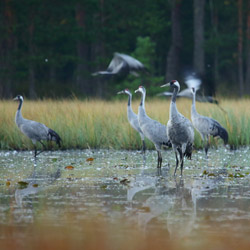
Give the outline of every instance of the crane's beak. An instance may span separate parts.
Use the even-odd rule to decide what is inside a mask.
[[[169,87],[170,85],[170,83],[166,83],[166,84],[159,86],[162,87]]]
[[[123,94],[124,92],[125,91],[121,91],[117,92],[117,94]]]
[[[138,89],[134,91],[136,92],[135,93],[139,92],[139,89]]]
[[[18,99],[18,97],[16,97],[12,100],[17,101]]]

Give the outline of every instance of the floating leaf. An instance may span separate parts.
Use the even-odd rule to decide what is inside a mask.
[[[101,189],[106,189],[107,187],[107,185],[103,185],[102,184]]]
[[[72,170],[74,169],[74,167],[70,165],[68,166],[66,166],[65,169]]]
[[[203,175],[208,175],[208,173],[205,169],[203,172]]]
[[[56,158],[52,158],[52,162],[57,162],[58,159]]]
[[[241,178],[246,177],[244,175],[240,173],[237,173],[233,176],[236,178]]]
[[[120,183],[125,185],[129,183],[130,181],[129,180],[125,178],[126,179],[121,180]]]
[[[215,174],[213,173],[209,173],[208,176],[211,177],[215,177]]]
[[[27,187],[29,183],[28,183],[24,181],[19,181],[18,183],[20,188],[22,189]]]
[[[91,157],[86,159],[87,162],[90,162],[94,161],[94,158]]]
[[[138,209],[144,212],[149,213],[151,211],[150,208],[151,207],[145,207],[145,206]]]
[[[6,184],[6,186],[10,186],[10,181],[7,181]]]
[[[233,174],[230,173],[228,176],[228,177],[233,178],[234,177]]]
[[[114,177],[113,180],[118,180],[118,178],[116,177]]]
[[[36,188],[37,186],[38,188],[38,184],[34,183],[36,184],[31,185]]]

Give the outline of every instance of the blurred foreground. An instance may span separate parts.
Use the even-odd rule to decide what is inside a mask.
[[[204,152],[195,152],[192,162],[186,160],[183,178],[173,176],[175,161],[173,151],[164,152],[163,157],[164,167],[160,170],[156,168],[156,151],[147,151],[145,160],[139,151],[88,150],[82,151],[43,152],[35,162],[32,152],[0,151],[0,249],[140,249],[249,249],[250,245],[249,235],[250,231],[250,195],[249,174],[250,148],[243,148],[234,152],[220,147],[218,150],[211,149],[208,160],[204,160]]]

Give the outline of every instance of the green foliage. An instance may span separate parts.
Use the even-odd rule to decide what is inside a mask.
[[[154,69],[153,67],[155,60],[156,55],[155,52],[155,43],[151,41],[150,37],[137,37],[136,46],[134,53],[132,53],[132,56],[136,58],[144,64],[147,69],[153,73],[152,70]]]
[[[139,77],[135,77],[134,75],[129,75],[127,78],[120,82],[115,84],[115,90],[118,91],[127,88],[131,90],[131,92],[133,92],[141,85],[147,86],[146,87],[149,95],[153,96],[158,93],[160,92],[159,86],[162,84],[164,77],[162,76],[156,76],[154,73],[154,67],[156,59],[156,55],[155,50],[156,44],[152,41],[151,41],[150,37],[139,37],[137,38],[136,49],[131,55],[136,58],[144,64],[146,68],[146,72],[141,72]]]
[[[171,25],[171,1],[161,0],[154,1],[150,0],[122,1],[111,0],[107,1],[88,0],[84,1],[66,1],[30,0],[24,1],[15,0],[4,2],[0,7],[0,49],[1,53],[0,60],[0,97],[9,96],[13,93],[20,92],[28,96],[32,77],[34,80],[35,89],[38,97],[67,96],[69,92],[74,92],[78,97],[95,96],[99,93],[105,93],[104,97],[111,98],[114,92],[127,86],[132,89],[137,88],[141,83],[149,89],[148,93],[153,95],[158,92],[157,87],[164,79],[166,68],[166,58],[171,45],[172,38]],[[215,66],[218,74],[218,89],[222,91],[221,85],[233,85],[237,87],[236,81],[238,70],[237,64],[238,18],[237,1],[212,1],[206,1],[205,12],[205,51],[206,65],[210,65],[213,73]],[[149,70],[150,74],[137,79],[131,76],[125,79],[112,79],[92,78],[91,73],[101,69],[105,69],[116,51],[129,54],[143,62]],[[192,67],[193,57],[193,0],[179,1],[181,15],[180,19],[183,41],[180,56],[180,64],[181,70]],[[243,51],[245,55],[247,45],[245,30],[247,15],[247,1],[243,1]],[[79,75],[83,75],[83,79],[77,83]],[[246,55],[242,60],[246,61]],[[175,78],[181,78],[181,74]],[[8,80],[8,87],[5,86]],[[102,84],[103,80],[107,84]],[[234,89],[230,89],[232,94]]]

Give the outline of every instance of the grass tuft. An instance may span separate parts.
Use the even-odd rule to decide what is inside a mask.
[[[106,148],[121,149],[130,149],[132,150],[141,148],[141,141],[138,133],[131,128],[127,120],[127,116],[126,112],[127,106],[127,99],[113,101],[91,100],[81,101],[77,99],[71,100],[48,100],[31,101],[25,100],[23,107],[22,113],[25,118],[37,121],[43,123],[57,132],[61,137],[63,141],[62,148],[67,149]],[[219,108],[217,105],[205,103],[196,103],[197,111],[201,114],[213,118],[220,122],[229,132],[229,144],[234,147],[249,145],[250,141],[250,110],[246,107],[250,107],[250,101],[246,99],[241,100],[220,100],[220,105],[225,111]],[[0,149],[9,150],[22,150],[33,149],[32,142],[19,131],[14,122],[15,114],[18,104],[12,101],[1,101],[0,108]],[[169,99],[146,99],[146,111],[150,117],[166,124],[169,116]],[[177,99],[177,107],[182,114],[190,119],[191,100]],[[195,136],[195,147],[199,148],[203,145],[200,136],[196,131]],[[133,108],[136,113],[139,105],[138,99],[133,102]],[[151,142],[146,141],[148,150],[155,148]],[[214,145],[222,144],[222,140],[211,140]],[[57,149],[56,144],[52,147]]]

